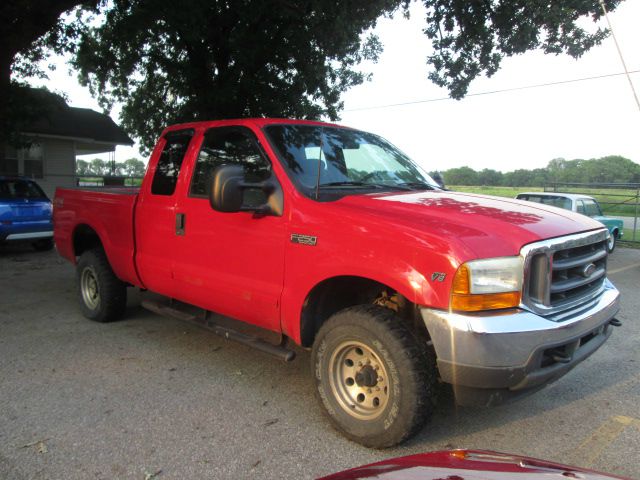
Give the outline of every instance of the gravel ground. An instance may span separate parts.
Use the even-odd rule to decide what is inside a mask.
[[[638,312],[640,308],[640,250],[618,248],[610,259],[610,277],[623,293],[621,320],[624,324],[597,353],[558,382],[518,403],[490,409],[457,408],[444,398],[433,420],[416,438],[395,449],[380,451],[366,449],[343,438],[328,425],[313,397],[308,352],[300,351],[295,362],[286,364],[257,351],[224,340],[201,328],[157,316],[139,308],[134,294],[125,321],[111,324],[92,323],[81,316],[74,292],[74,269],[53,252],[41,253],[25,248],[3,247],[0,256],[0,479],[174,479],[313,478],[343,469],[396,456],[454,447],[493,449],[595,468],[640,479],[640,361]]]

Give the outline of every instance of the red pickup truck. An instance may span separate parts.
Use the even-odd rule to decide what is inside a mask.
[[[608,231],[600,223],[569,211],[522,201],[445,191],[419,166],[380,136],[327,123],[273,119],[246,119],[182,124],[166,128],[155,147],[140,189],[57,189],[54,204],[55,241],[60,254],[76,265],[80,303],[85,317],[104,322],[119,319],[125,311],[128,286],[145,291],[144,306],[158,313],[196,322],[220,334],[291,361],[294,355],[288,341],[309,349],[317,397],[333,425],[351,439],[368,446],[383,447],[397,444],[418,431],[428,418],[442,383],[452,384],[457,402],[463,405],[493,405],[532,392],[558,378],[599,348],[618,324],[619,293],[606,277]]]

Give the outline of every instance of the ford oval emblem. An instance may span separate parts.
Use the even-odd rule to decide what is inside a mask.
[[[590,277],[595,271],[596,269],[597,268],[595,264],[591,263],[585,266],[584,266],[581,272],[581,275],[586,278]]]

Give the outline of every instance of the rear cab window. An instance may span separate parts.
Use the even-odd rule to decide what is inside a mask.
[[[151,187],[151,193],[157,195],[170,196],[174,194],[179,174],[189,145],[194,135],[194,129],[186,129],[188,130],[172,131],[166,134],[164,138],[166,142],[158,160]]]

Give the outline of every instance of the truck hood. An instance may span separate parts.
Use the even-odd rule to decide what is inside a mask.
[[[602,224],[587,217],[567,210],[541,204],[506,198],[445,191],[421,191],[408,193],[353,195],[344,197],[338,203],[345,207],[363,210],[372,215],[425,234],[448,237],[452,243],[462,242],[469,251],[479,257],[517,255],[522,246],[535,241],[602,228]]]

